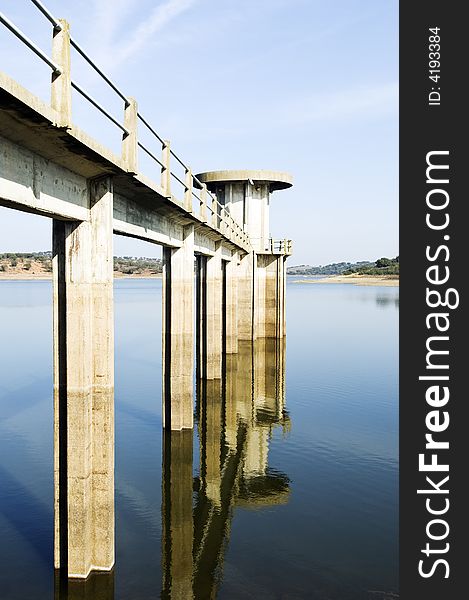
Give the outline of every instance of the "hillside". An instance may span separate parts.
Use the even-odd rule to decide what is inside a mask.
[[[17,253],[9,253],[0,254],[0,278],[50,278],[52,275],[52,259],[51,252]],[[162,271],[162,263],[160,259],[150,258],[127,257],[114,257],[114,273],[115,277],[150,277],[159,276]]]
[[[361,261],[356,263],[344,262],[316,266],[306,265],[300,265],[287,267],[287,275],[337,275],[342,274],[346,271],[372,266],[374,262],[368,261]]]
[[[390,259],[383,257],[373,262],[369,261],[362,261],[354,263],[346,262],[334,263],[326,265],[313,266],[309,265],[300,265],[287,267],[287,275],[301,275],[305,276],[318,275],[348,275],[352,274],[367,275],[399,275],[399,256]]]

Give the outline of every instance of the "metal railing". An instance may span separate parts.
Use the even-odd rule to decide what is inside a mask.
[[[288,239],[282,239],[278,240],[270,238],[269,243],[270,252],[277,254],[292,254],[292,241]]]
[[[56,19],[40,0],[29,0],[39,10],[52,26],[52,57],[50,57],[0,11],[0,22],[51,68],[53,74],[51,107],[59,114],[59,126],[72,127],[71,100],[72,89],[78,93],[123,132],[121,160],[125,169],[130,173],[138,174],[138,150],[142,151],[155,163],[155,167],[160,171],[161,180],[159,187],[165,197],[169,198],[195,217],[218,231],[229,240],[246,249],[250,249],[251,245],[249,237],[240,224],[236,222],[207,186],[193,175],[190,167],[171,149],[169,141],[164,139],[142,115],[137,108],[137,103],[123,93],[99,67],[70,35],[68,25],[65,21]],[[71,49],[75,50],[101,78],[119,97],[124,102],[123,123],[97,101],[80,85],[72,77],[70,65],[70,55]],[[138,129],[139,122],[151,135],[159,150],[155,150],[139,140]],[[172,185],[175,182],[182,193],[182,199],[172,192]],[[180,177],[174,170],[174,161],[184,172],[184,178]]]

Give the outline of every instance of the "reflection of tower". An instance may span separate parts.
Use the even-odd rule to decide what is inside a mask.
[[[225,546],[229,536],[235,508],[256,508],[288,502],[290,481],[286,475],[269,469],[268,462],[269,442],[273,428],[279,425],[287,427],[290,421],[286,412],[283,381],[285,364],[284,358],[285,346],[283,340],[260,340],[254,344],[243,342],[239,344],[238,355],[226,355],[223,381],[200,381],[198,388],[198,426],[200,449],[200,476],[193,478],[192,431],[170,432],[164,435],[163,494],[163,598],[204,600],[215,598],[222,570]]]
[[[288,479],[280,474],[271,475],[268,471],[268,459],[269,445],[273,428],[278,425],[288,429],[290,421],[285,409],[284,371],[285,367],[285,343],[283,339],[262,338],[255,341],[252,348],[253,368],[252,425],[248,428],[243,473],[237,505],[242,502],[243,506],[282,503],[288,499]]]

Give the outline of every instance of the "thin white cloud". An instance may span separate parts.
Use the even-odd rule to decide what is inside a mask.
[[[122,23],[135,5],[131,0],[95,0],[95,35],[93,36],[100,51],[110,49],[113,43],[113,39]]]
[[[197,0],[169,0],[159,4],[137,25],[128,31],[125,27],[125,22],[130,12],[135,9],[135,0],[98,0],[96,7],[97,29],[100,33],[97,37],[101,61],[114,68],[134,56],[138,55],[152,41],[152,37],[163,30],[175,19],[194,5]]]

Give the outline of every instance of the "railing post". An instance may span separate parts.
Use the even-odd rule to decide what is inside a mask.
[[[218,208],[216,196],[213,193],[211,196],[211,200],[212,220],[212,225],[216,230],[218,227]]]
[[[127,172],[138,173],[138,143],[137,125],[138,121],[137,116],[137,103],[135,99],[131,98],[127,98],[126,104],[124,108],[124,126],[128,132],[123,134],[122,149],[122,158]]]
[[[227,213],[225,208],[223,207],[220,212],[221,212],[221,216],[220,229],[223,234],[226,235],[227,222],[226,217]]]
[[[52,73],[51,90],[51,106],[58,114],[57,126],[62,127],[71,127],[71,79],[70,56],[70,27],[67,21],[60,19],[59,21],[61,28],[60,30],[54,28],[53,32],[52,53],[52,59],[60,69],[60,73]]]
[[[165,140],[162,149],[162,162],[164,166],[161,170],[161,186],[165,193],[166,197],[171,198],[171,182],[170,161],[171,153],[169,140]]]
[[[184,207],[186,211],[192,213],[193,211],[192,201],[193,183],[192,169],[186,167],[185,172],[185,182],[184,203]]]
[[[201,193],[200,216],[201,220],[206,223],[207,221],[207,187],[205,183],[203,183],[202,186]]]

